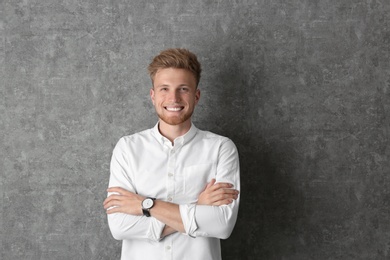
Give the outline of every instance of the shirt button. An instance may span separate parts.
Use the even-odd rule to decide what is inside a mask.
[[[168,176],[171,177],[173,176],[173,173],[168,173]]]
[[[172,248],[170,246],[166,246],[166,250],[170,250]]]
[[[172,197],[168,197],[168,201],[172,201]]]

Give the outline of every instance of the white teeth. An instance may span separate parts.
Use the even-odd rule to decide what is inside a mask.
[[[182,110],[182,108],[180,107],[166,107],[167,110],[170,111],[174,112]]]

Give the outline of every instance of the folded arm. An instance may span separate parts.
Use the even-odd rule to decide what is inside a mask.
[[[107,214],[121,213],[135,217],[137,216],[141,217],[143,214],[141,204],[145,197],[122,188],[118,187],[112,187],[107,190],[111,195],[104,202],[104,207],[107,211]],[[165,224],[165,226],[160,236],[163,237],[176,232],[186,233],[182,219],[179,205],[159,200],[156,200],[154,207],[150,209],[151,216]],[[232,203],[238,196],[238,191],[234,189],[231,189],[232,185],[228,183],[221,183],[215,184],[215,179],[213,179],[199,196],[197,205],[219,206]]]
[[[109,195],[104,203],[104,207],[107,211],[110,229],[114,237],[119,240],[130,239],[148,239],[156,241],[170,234],[177,232],[181,232],[193,237],[200,236],[223,238],[227,238],[232,231],[237,217],[239,201],[238,194],[240,187],[238,154],[233,143],[229,140],[221,146],[218,161],[216,179],[207,185],[204,191],[199,195],[197,204],[193,204],[179,205],[159,200],[155,200],[155,205],[150,211],[152,217],[146,217],[142,215],[141,202],[145,197],[137,193],[133,186],[131,179],[126,172],[128,155],[120,146],[115,148],[111,162],[111,174],[109,188]]]

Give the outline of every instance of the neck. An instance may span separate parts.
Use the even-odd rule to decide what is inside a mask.
[[[160,133],[174,144],[174,141],[176,138],[185,134],[190,130],[191,126],[191,121],[189,120],[181,124],[177,125],[170,125],[161,120],[159,120],[159,129]]]

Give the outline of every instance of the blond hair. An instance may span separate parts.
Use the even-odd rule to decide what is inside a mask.
[[[200,80],[201,74],[201,66],[195,54],[186,49],[178,48],[168,49],[163,51],[152,60],[148,67],[149,74],[151,78],[152,82],[154,82],[154,78],[158,70],[161,69],[171,68],[184,69],[190,71],[194,75],[196,82],[196,86],[198,86]]]

